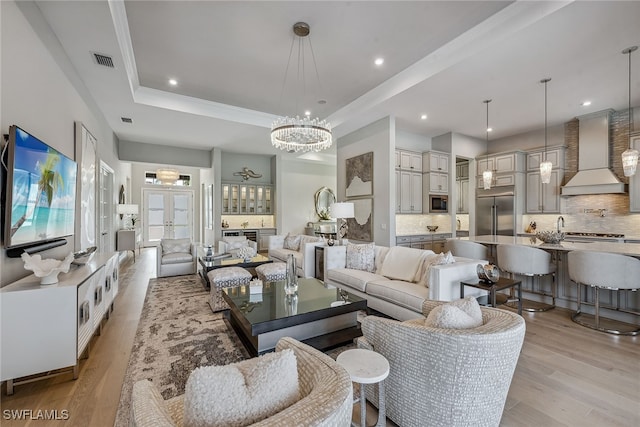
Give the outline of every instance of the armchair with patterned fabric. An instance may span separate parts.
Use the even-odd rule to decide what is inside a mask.
[[[525,323],[522,317],[513,312],[496,308],[480,307],[482,318],[480,326],[461,329],[434,326],[426,317],[437,307],[448,303],[426,300],[423,304],[423,317],[402,322],[374,316],[367,316],[362,323],[363,337],[357,339],[357,347],[373,350],[386,357],[390,365],[390,373],[386,380],[386,416],[399,426],[499,426],[505,403],[525,335]],[[376,405],[378,401],[377,391],[372,387],[367,390],[367,399]],[[441,315],[445,307],[441,307],[435,314]]]

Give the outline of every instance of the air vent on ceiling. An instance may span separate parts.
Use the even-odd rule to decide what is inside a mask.
[[[115,68],[114,66],[113,59],[109,56],[104,55],[97,53],[93,53],[94,59],[98,65],[100,65],[111,68]]]
[[[127,123],[132,123],[132,119],[127,117],[121,117],[122,122]]]

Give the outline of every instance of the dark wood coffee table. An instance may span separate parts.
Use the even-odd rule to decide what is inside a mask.
[[[250,353],[254,356],[273,350],[280,337],[289,336],[321,350],[327,349],[351,341],[362,334],[357,319],[357,311],[367,309],[366,300],[333,287],[326,287],[322,281],[314,278],[300,278],[297,298],[286,296],[284,289],[284,281],[265,283],[260,294],[250,294],[249,286],[222,289],[223,297],[230,307],[229,318],[231,324]]]
[[[199,257],[198,260],[202,268],[199,273],[203,280],[206,291],[210,289],[210,283],[207,274],[211,270],[219,268],[234,266],[245,268],[255,276],[255,267],[264,264],[273,262],[274,261],[265,256],[259,254],[252,258],[250,262],[244,262],[243,259],[235,257],[219,258],[215,258],[212,260],[206,261],[203,257]]]

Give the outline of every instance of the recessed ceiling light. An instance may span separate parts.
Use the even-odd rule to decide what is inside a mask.
[[[384,58],[383,58],[380,57],[375,59],[374,64],[377,66],[381,66],[384,62]]]
[[[427,118],[427,114],[422,114],[420,118],[422,119],[420,120],[426,120]]]
[[[172,86],[176,86],[178,82],[177,81],[176,79],[169,79],[168,83]]]
[[[493,130],[490,126],[488,129],[487,127],[487,132],[492,132]]]
[[[311,111],[307,110],[306,109],[304,113],[306,116],[310,116],[311,115]]]
[[[591,101],[587,101],[589,100],[582,102],[581,105],[584,106],[589,106],[591,105]]]

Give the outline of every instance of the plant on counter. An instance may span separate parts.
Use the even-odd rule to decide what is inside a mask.
[[[323,208],[318,211],[318,215],[321,220],[329,220],[331,219],[330,215],[330,211],[329,208]]]
[[[244,229],[246,229],[249,224],[249,223],[250,222],[246,221],[241,223],[241,227]]]

